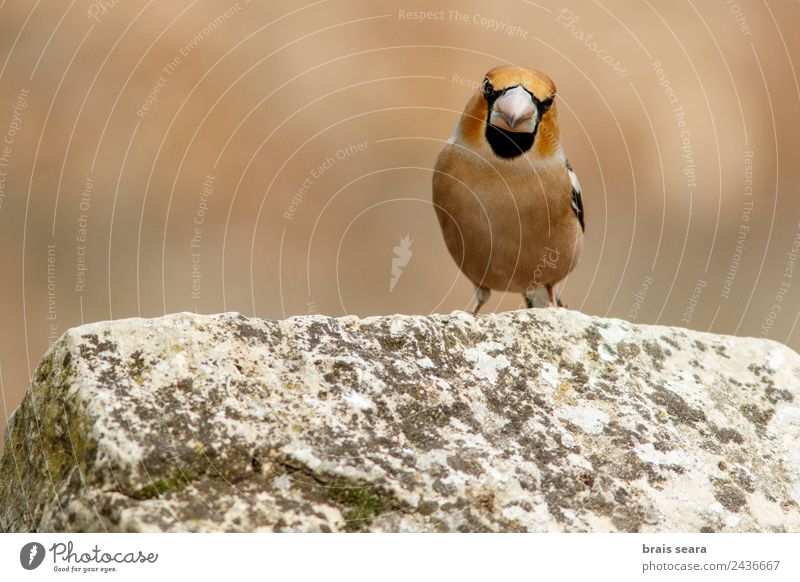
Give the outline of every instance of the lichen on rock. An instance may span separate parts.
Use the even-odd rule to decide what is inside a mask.
[[[9,422],[0,473],[0,531],[800,531],[800,356],[784,346],[763,339],[739,338],[591,317],[573,311],[551,309],[519,311],[475,317],[459,311],[449,315],[328,318],[308,315],[275,322],[229,314],[206,316],[183,313],[155,319],[130,319],[73,328],[51,347],[37,368],[23,402]]]

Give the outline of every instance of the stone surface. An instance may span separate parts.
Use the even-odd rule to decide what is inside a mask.
[[[0,530],[20,531],[800,531],[800,356],[780,344],[760,339],[736,338],[590,317],[574,311],[549,308],[473,317],[467,314],[332,319],[314,315],[279,321],[249,319],[237,314],[206,316],[179,314],[151,320],[134,319],[88,325],[69,330],[42,358],[23,403],[9,423],[5,454],[0,465]]]

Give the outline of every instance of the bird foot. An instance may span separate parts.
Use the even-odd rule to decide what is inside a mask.
[[[484,287],[476,286],[475,289],[475,297],[476,305],[472,311],[473,315],[477,316],[479,311],[489,298],[491,293],[490,289]]]

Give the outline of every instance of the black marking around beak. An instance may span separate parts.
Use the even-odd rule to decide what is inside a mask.
[[[490,123],[494,102],[506,91],[520,86],[509,87],[501,91],[495,90],[487,78],[483,86],[483,95],[487,103],[487,112],[485,136],[495,154],[504,159],[512,159],[518,157],[530,150],[534,143],[542,116],[551,108],[554,100],[555,94],[544,100],[540,100],[524,87],[522,87],[531,97],[537,111],[536,119],[533,131],[529,133],[511,132],[495,126]]]
[[[502,158],[511,159],[518,157],[528,151],[533,145],[538,127],[538,121],[534,127],[534,131],[530,133],[526,132],[511,132],[497,127],[491,124],[487,117],[485,136],[495,154]]]

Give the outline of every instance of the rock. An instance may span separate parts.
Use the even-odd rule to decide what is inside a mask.
[[[739,338],[590,317],[574,311],[550,309],[512,312],[476,317],[466,314],[356,318],[297,317],[282,321],[249,319],[237,314],[206,316],[184,314],[92,324],[69,330],[42,358],[23,403],[10,420],[0,472],[0,529],[7,531],[678,531],[800,531],[800,356],[782,345],[762,339]]]

